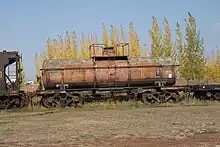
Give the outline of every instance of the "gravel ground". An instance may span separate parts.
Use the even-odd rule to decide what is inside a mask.
[[[95,110],[71,109],[65,109],[60,112],[50,113],[31,112],[13,113],[8,113],[4,112],[0,113],[0,146],[35,146],[37,147],[46,146],[114,146],[191,146],[220,145],[220,137],[219,133],[220,129],[220,105],[218,106],[212,106],[174,107],[152,108],[143,108],[120,110]]]

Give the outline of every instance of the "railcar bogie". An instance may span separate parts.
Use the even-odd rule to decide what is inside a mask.
[[[18,109],[22,108],[27,105],[28,100],[26,96],[25,97],[25,93],[19,93],[21,94],[16,94],[5,96],[1,96],[0,105],[0,109],[7,109],[16,108],[20,108]]]
[[[59,91],[57,91],[53,93],[46,91],[44,91],[37,95],[41,97],[40,104],[45,107],[47,108],[54,107],[52,108],[59,107],[76,107],[80,101],[80,94],[75,92]]]

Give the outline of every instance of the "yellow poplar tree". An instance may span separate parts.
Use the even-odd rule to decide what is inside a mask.
[[[60,59],[61,58],[65,58],[65,54],[63,50],[64,48],[64,44],[63,39],[61,35],[58,35],[58,58]]]
[[[125,36],[124,29],[122,25],[120,25],[120,34],[121,38],[120,36],[120,42],[123,43],[127,43]],[[125,47],[124,49],[124,55],[128,55],[128,51]],[[122,53],[123,55],[123,50],[121,49],[120,49]]]
[[[55,58],[59,58],[59,52],[58,47],[58,43],[56,39],[53,39],[53,49],[54,51],[53,58],[57,59]]]
[[[209,56],[206,57],[206,61],[205,72],[205,81],[207,82],[211,81],[215,81],[215,72],[214,74],[215,70],[214,72],[215,62],[215,56],[214,55],[215,53],[213,49],[212,52],[211,57]]]
[[[41,69],[44,61],[44,60],[48,59],[46,52],[43,52],[40,56],[40,60],[39,58],[40,62],[40,67]]]
[[[163,46],[164,44],[164,56],[167,57],[172,57],[173,55],[173,50],[172,52],[173,47],[171,35],[171,31],[170,29],[168,20],[165,18],[163,23],[165,27],[165,32],[164,41]]]
[[[87,51],[85,46],[85,42],[84,35],[85,34],[81,33],[81,41],[80,46],[81,50],[80,54],[81,52],[81,56],[79,57],[83,58],[83,59],[88,57],[88,54],[85,52]]]
[[[49,59],[53,59],[54,57],[55,50],[53,46],[53,44],[50,38],[48,38],[47,43],[47,51],[48,57]]]
[[[116,43],[116,30],[114,26],[112,25],[111,24],[110,35],[111,46],[114,46]]]
[[[36,71],[36,75],[38,87],[38,88],[42,89],[40,88],[45,88],[43,86],[43,82],[42,82],[40,70],[42,67],[43,61],[46,59],[48,59],[47,53],[46,52],[42,52],[44,53],[40,54],[40,56],[36,56],[38,55],[36,54],[35,53],[34,60]]]
[[[130,56],[134,57],[136,55],[135,46],[135,34],[134,27],[132,23],[130,23],[129,26],[129,31],[130,29],[129,33],[129,37],[130,51]]]
[[[68,31],[66,31],[65,38],[65,47],[64,54],[65,52],[65,57],[69,59],[74,58],[74,54],[72,49],[71,46],[71,41],[70,36]]]
[[[98,42],[98,36],[97,35],[93,35],[92,38],[92,44],[98,44],[99,40]],[[100,48],[95,48],[96,56],[98,56],[102,55],[102,49]]]
[[[97,35],[93,35],[92,38],[92,43],[94,44],[98,44],[98,36]]]
[[[41,84],[41,80],[40,76],[41,78],[40,67],[40,63],[39,58],[35,53],[34,60],[36,72],[36,81],[40,89],[42,85]]]
[[[73,54],[73,58],[77,58],[78,56],[78,49],[76,37],[75,31],[73,31],[72,34],[71,38],[72,36],[72,46]]]
[[[196,19],[190,14],[192,13],[188,12],[188,18],[185,19],[186,24],[185,29],[186,33],[185,34],[184,54],[185,62],[184,66],[182,69],[182,75],[185,79],[190,80],[203,80],[204,78],[205,71],[204,70],[205,63],[204,56],[204,41],[202,37],[200,37],[200,33],[198,29],[197,30]]]
[[[213,49],[211,59],[209,63],[209,64],[206,65],[206,74],[207,80],[209,80],[213,82],[220,82],[220,51],[218,47],[215,50],[215,52]]]
[[[116,33],[115,31],[116,39],[115,37],[116,43],[117,44],[121,43],[120,40],[120,32],[116,30],[115,29]],[[117,55],[120,56],[122,55],[122,49],[119,47],[117,47]]]
[[[216,82],[218,82],[219,84],[220,80],[220,51],[218,46],[216,49],[216,65],[215,70]]]
[[[40,55],[39,59],[40,67],[41,69],[44,61],[44,60],[48,59],[48,58],[45,52],[44,52]],[[39,80],[40,84],[39,86],[42,87],[43,90],[44,88],[43,82],[40,75],[40,82]]]
[[[89,35],[87,36],[91,39],[89,39],[91,43],[90,45],[95,44],[99,43],[98,42],[98,39],[96,35]],[[95,47],[94,49],[96,57],[98,54],[99,56],[100,48],[96,47]],[[92,49],[93,49],[93,48],[92,47]]]
[[[111,25],[110,36],[111,41],[111,45],[114,46],[119,43],[119,34],[116,29],[113,25]],[[117,49],[117,53],[115,54],[120,55],[122,54],[121,49],[122,48],[116,47],[118,48],[114,48]]]
[[[140,52],[141,48],[138,35],[135,33],[135,37],[134,48],[135,46],[134,50],[135,54],[134,52],[134,57],[140,57]]]
[[[154,56],[160,57],[163,56],[163,49],[162,34],[158,24],[157,20],[153,15],[152,20],[152,27],[149,31],[149,33],[151,37],[152,42],[151,45],[151,55]]]
[[[134,27],[132,23],[130,23],[129,26],[130,31],[129,34],[129,40],[130,44],[131,56],[134,57],[140,57],[140,45],[138,36],[136,32],[135,31]]]
[[[184,46],[183,41],[183,35],[180,29],[180,26],[178,22],[177,21],[176,27],[176,31],[177,39],[176,43],[175,58],[177,62],[178,60],[178,64],[182,64],[180,63],[182,58],[183,59],[185,58],[182,56],[183,54],[183,44]]]
[[[211,63],[210,56],[207,56],[206,59],[205,72],[205,76],[204,80],[207,82],[211,80],[211,77],[209,77],[210,75]]]
[[[103,44],[106,44],[108,46],[109,45],[108,40],[109,40],[108,37],[108,33],[105,25],[103,22],[102,27],[102,36]]]
[[[39,59],[37,55],[38,54],[35,54],[34,59],[35,66],[36,72],[36,76],[39,77],[40,77],[40,73],[39,60],[37,59]]]
[[[215,72],[216,65],[215,58],[215,52],[213,49],[212,51],[210,63],[208,68],[207,73],[209,77],[208,81],[209,80],[211,80],[216,81],[215,74],[216,70]]]
[[[25,88],[26,87],[25,82],[26,84],[25,77],[24,68],[22,60],[22,58],[20,58],[19,62],[20,68],[20,78],[19,76],[20,80],[19,83],[21,88]],[[21,56],[20,51],[19,54]]]
[[[90,58],[90,54],[91,50],[90,52],[89,47],[91,45],[91,41],[90,36],[88,33],[85,45],[86,54],[86,58],[88,55],[88,58]]]
[[[181,76],[180,73],[183,68],[184,68],[185,64],[184,65],[186,58],[185,60],[183,47],[184,48],[183,44],[184,46],[183,41],[183,35],[180,29],[181,29],[179,24],[177,21],[176,28],[176,32],[177,38],[175,48],[174,57],[173,55],[175,62],[176,60],[176,64],[180,66],[178,67],[176,67],[177,77],[178,78],[182,77]]]

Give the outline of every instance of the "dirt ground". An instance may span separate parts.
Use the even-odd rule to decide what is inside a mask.
[[[169,147],[173,146],[178,147],[184,147],[211,146],[216,147],[220,146],[220,105],[215,106],[197,106],[185,107],[181,106],[175,107],[145,108],[127,109],[110,109],[100,110],[96,109],[90,110],[79,108],[63,109],[56,112],[54,110],[38,112],[0,112],[0,146],[4,147],[8,146],[13,147],[17,146],[34,147],[48,147],[89,146],[101,146],[106,147],[110,146],[121,147],[131,147],[136,146],[140,147],[145,146],[160,147]]]

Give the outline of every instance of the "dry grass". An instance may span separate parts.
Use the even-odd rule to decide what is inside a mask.
[[[82,110],[80,111],[89,110],[103,110],[110,109],[123,110],[141,108],[145,108],[166,107],[177,107],[184,106],[182,107],[197,106],[210,106],[220,105],[220,102],[218,101],[203,100],[191,99],[186,99],[179,103],[171,103],[169,102],[161,104],[145,104],[139,101],[132,101],[134,100],[129,101],[119,102],[117,100],[116,104],[114,101],[103,102],[99,102],[87,103],[85,105],[81,106],[80,105],[78,106],[84,108],[79,110]],[[21,110],[10,110],[7,112],[36,112],[55,111],[67,110],[69,109],[55,108],[48,109],[40,106],[36,102],[40,100],[35,98],[35,100],[34,100],[36,105],[33,106],[33,108],[30,104],[28,107]],[[72,109],[71,107],[70,109]]]
[[[54,144],[54,146],[74,145],[84,145],[89,143],[92,145],[97,146],[94,142],[97,138],[100,146],[109,145],[109,140],[117,140],[122,138],[151,137],[151,138],[160,137],[183,138],[187,136],[200,135],[218,135],[220,130],[220,105],[215,102],[204,102],[194,101],[190,101],[185,101],[181,104],[165,104],[158,107],[152,106],[146,106],[140,103],[132,102],[112,104],[106,103],[100,103],[88,104],[83,108],[50,109],[35,107],[34,110],[21,110],[24,112],[1,112],[0,117],[0,142],[1,146],[27,146],[46,146]],[[189,104],[193,104],[194,106],[189,107]],[[105,143],[101,141],[106,139]]]

